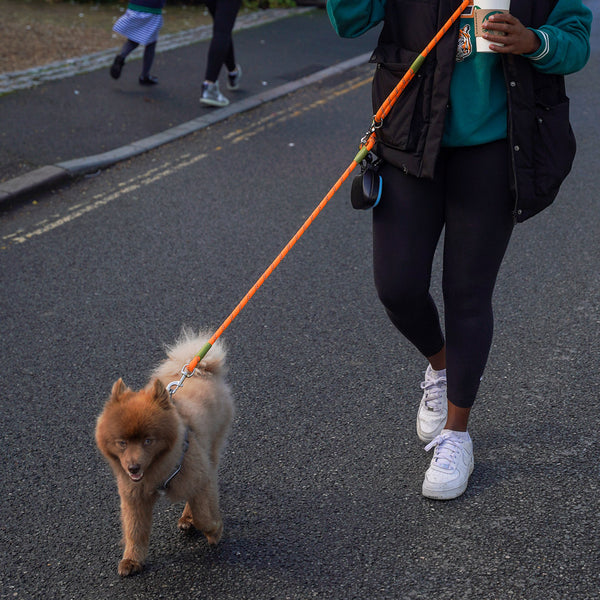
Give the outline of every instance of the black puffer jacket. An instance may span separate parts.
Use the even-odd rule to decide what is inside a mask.
[[[508,102],[508,132],[512,166],[509,186],[514,198],[514,216],[517,221],[523,221],[547,207],[554,199],[562,182],[570,170],[575,153],[575,140],[569,122],[569,104],[562,76],[544,74],[534,69],[527,58],[514,55],[502,55]],[[388,162],[417,177],[432,178],[441,145],[452,74],[454,68],[459,27],[457,22],[427,58],[415,77],[383,122],[374,151]],[[387,0],[384,26],[371,60],[377,64],[373,85],[373,106],[376,111],[415,59],[458,6],[456,0]],[[521,0],[511,4],[511,13],[526,26],[537,28],[545,23],[557,0]]]

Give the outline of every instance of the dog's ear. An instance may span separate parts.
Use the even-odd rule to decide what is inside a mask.
[[[119,378],[113,385],[111,393],[110,400],[117,401],[121,395],[125,392],[127,388],[122,379],[123,378]]]
[[[166,410],[171,409],[172,405],[170,400],[170,396],[168,392],[163,384],[159,379],[155,379],[153,383],[152,392],[152,396],[154,401],[162,408]]]

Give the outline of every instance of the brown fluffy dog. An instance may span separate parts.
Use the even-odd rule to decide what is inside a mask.
[[[194,336],[184,332],[183,338],[173,347],[168,349],[168,358],[155,370],[147,387],[137,392],[128,389],[120,378],[114,385],[111,395],[97,421],[96,440],[98,447],[109,463],[116,477],[121,501],[121,515],[125,549],[118,567],[119,575],[126,576],[141,571],[147,554],[151,527],[153,506],[163,492],[173,502],[186,500],[186,504],[178,524],[180,530],[188,530],[193,526],[203,532],[210,544],[217,544],[222,534],[223,526],[219,508],[217,474],[219,455],[233,416],[233,403],[229,389],[223,379],[225,352],[220,344],[215,344],[196,370],[171,397],[166,389],[167,384],[181,378],[181,369],[207,341],[207,336]]]

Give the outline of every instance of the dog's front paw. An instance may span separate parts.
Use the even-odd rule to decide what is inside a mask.
[[[136,574],[143,570],[143,564],[131,559],[124,559],[119,562],[118,571],[119,575],[124,577]]]
[[[210,531],[203,531],[204,534],[207,540],[210,545],[217,545],[221,538],[223,531],[223,522],[219,521],[214,529]]]

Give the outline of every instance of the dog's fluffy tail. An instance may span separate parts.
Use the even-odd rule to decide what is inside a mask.
[[[168,360],[164,362],[155,370],[154,375],[158,377],[170,377],[177,378],[181,373],[181,369],[188,364],[210,339],[211,335],[204,332],[196,333],[187,328],[183,328],[180,336],[174,345],[166,347]],[[226,353],[224,345],[220,340],[217,340],[200,363],[199,369],[216,375],[223,374],[225,369],[225,357]]]

